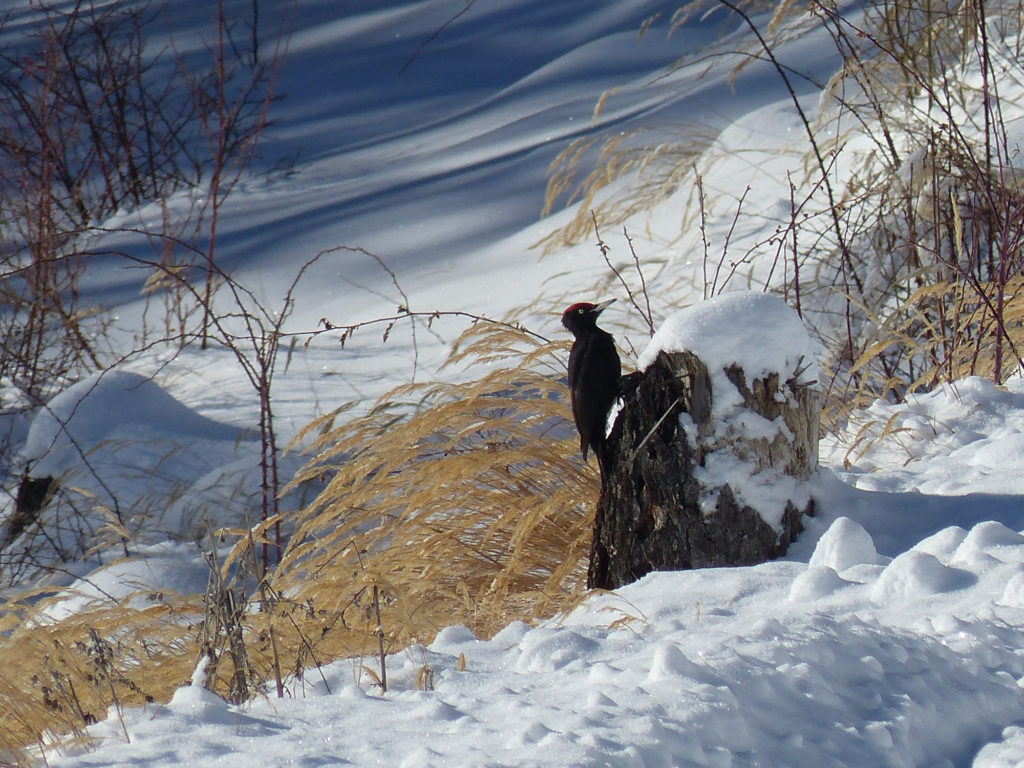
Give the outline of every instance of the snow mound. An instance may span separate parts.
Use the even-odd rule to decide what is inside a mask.
[[[977,558],[993,558],[1000,560],[1020,561],[1021,557],[1017,553],[1024,550],[1024,537],[1001,523],[994,521],[986,521],[975,526],[970,530],[950,557],[950,562],[970,562]],[[1017,551],[1011,555],[1010,549]]]
[[[674,642],[662,642],[656,646],[650,670],[647,678],[649,682],[670,681],[683,677],[698,681],[711,682],[714,678],[709,673],[708,669],[693,662],[685,654]]]
[[[802,574],[795,579],[789,593],[789,600],[796,602],[809,602],[819,600],[836,592],[852,583],[840,577],[836,570],[827,566],[811,566]]]
[[[871,536],[861,525],[847,517],[843,516],[836,519],[820,539],[808,563],[812,568],[823,567],[831,569],[835,572],[841,572],[856,565],[867,564],[878,564],[887,561],[878,554]]]
[[[123,371],[109,371],[81,380],[53,398],[33,418],[20,460],[32,477],[55,477],[63,488],[73,488],[88,499],[77,507],[102,505],[115,511],[127,526],[129,516],[139,520],[132,532],[145,529],[191,539],[190,524],[202,508],[215,506],[225,511],[223,523],[236,519],[256,494],[244,492],[243,476],[258,469],[259,445],[254,432],[203,417],[170,395],[155,382],[137,374]]]
[[[77,584],[53,615],[64,615],[94,599],[127,594],[121,583],[159,590],[163,580],[174,590],[183,581],[173,576],[176,561],[191,582],[194,568],[195,546],[166,557],[160,546],[169,540],[192,542],[204,534],[206,519],[216,527],[239,524],[259,504],[259,443],[251,431],[204,417],[170,395],[155,382],[135,373],[114,370],[88,377],[55,396],[33,416],[18,462],[32,478],[55,478],[53,495],[31,524],[0,518],[0,540],[7,541],[4,560],[12,566],[3,576],[15,584],[57,564],[63,567],[46,577],[49,584],[65,584],[126,554],[121,532],[127,533],[133,554],[153,562],[119,563]],[[109,536],[112,524],[120,535]],[[68,558],[78,561],[67,568]]]
[[[937,558],[948,562],[968,535],[968,531],[959,526],[949,526],[926,538],[914,546],[915,550],[933,555]]]
[[[160,603],[164,593],[175,593],[183,595],[200,594],[205,590],[209,577],[209,566],[194,545],[177,542],[164,542],[158,544],[141,546],[134,550],[131,558],[121,558],[108,565],[103,566],[76,580],[53,600],[41,608],[42,615],[58,621],[97,604],[122,604],[129,597],[139,609],[148,603]]]
[[[872,592],[872,599],[880,604],[964,589],[974,584],[975,578],[970,572],[944,565],[934,556],[928,553],[911,550],[895,558],[886,568],[879,577]]]
[[[1024,764],[1024,726],[1014,725],[1004,729],[1001,735],[1001,741],[989,744],[982,748],[972,763],[972,768],[1018,768]]]
[[[120,371],[109,371],[82,380],[54,397],[33,419],[22,454],[34,477],[57,476],[80,465],[83,458],[102,444],[119,440],[144,442],[148,439],[175,440],[183,443],[195,441],[232,442],[242,439],[246,434],[245,430],[208,419],[191,410],[167,393],[153,381],[135,373]]]

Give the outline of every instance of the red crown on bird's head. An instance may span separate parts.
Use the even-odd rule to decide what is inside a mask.
[[[578,302],[571,305],[563,312],[563,319],[573,314],[582,314],[591,313],[598,314],[617,299],[613,298],[603,302],[596,304],[588,302]]]
[[[563,313],[563,316],[578,312],[586,312],[592,310],[597,305],[587,302],[577,302],[568,307]]]

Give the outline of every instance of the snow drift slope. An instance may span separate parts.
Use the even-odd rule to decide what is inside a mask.
[[[665,66],[716,42],[722,32],[722,15],[696,20],[669,36],[669,20],[678,4],[664,0],[597,0],[582,6],[521,0],[493,3],[435,2],[337,3],[321,0],[300,4],[284,71],[253,175],[233,192],[220,213],[218,261],[247,285],[287,284],[299,265],[320,251],[343,245],[361,247],[381,256],[414,296],[432,304],[442,294],[451,308],[504,309],[531,303],[543,282],[567,268],[562,256],[541,264],[538,254],[522,252],[554,227],[551,223],[521,242],[509,240],[535,224],[542,208],[550,164],[572,139],[604,131],[650,130],[653,141],[684,141],[693,124],[711,135],[746,110],[785,98],[785,88],[769,65],[755,62],[728,88],[729,60],[707,60],[666,77]],[[391,288],[378,264],[347,252],[329,257],[303,285],[295,322],[309,327],[325,315],[340,323],[382,306],[379,293]],[[468,270],[483,276],[500,264],[517,266],[516,278],[483,308],[478,295],[445,290]],[[197,7],[174,9],[170,18],[177,50],[200,49],[210,18]],[[835,61],[820,31],[794,47],[803,69],[828,71]],[[580,273],[577,288],[591,284],[604,267],[593,252],[590,269]],[[135,302],[131,291],[103,295],[108,302]],[[651,15],[659,17],[639,41],[640,24]],[[595,104],[608,89],[613,91],[594,120]],[[247,19],[241,4],[229,12]],[[480,252],[499,246],[484,262]],[[111,225],[135,221],[127,214]],[[139,213],[158,218],[159,210]]]

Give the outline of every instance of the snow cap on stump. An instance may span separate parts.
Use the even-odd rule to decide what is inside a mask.
[[[742,401],[734,386],[727,381],[725,370],[735,363],[744,370],[748,382],[774,372],[784,381],[794,377],[798,383],[815,383],[818,377],[817,361],[822,352],[820,344],[811,338],[797,312],[779,297],[759,292],[745,291],[723,294],[682,309],[670,315],[658,329],[638,361],[638,369],[645,370],[661,352],[690,351],[704,362],[712,378],[712,386],[715,396],[713,407],[715,416],[721,416],[727,408],[739,405]]]

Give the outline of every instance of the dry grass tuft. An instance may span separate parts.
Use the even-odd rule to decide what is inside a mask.
[[[553,615],[574,606],[582,594],[592,521],[591,501],[597,497],[596,472],[580,463],[566,399],[563,345],[544,343],[509,328],[480,324],[465,332],[449,365],[487,366],[488,373],[465,384],[403,385],[382,398],[366,416],[335,428],[327,417],[308,426],[305,437],[326,429],[313,443],[314,458],[294,483],[325,474],[330,478],[321,496],[299,515],[296,532],[272,584],[294,603],[310,606],[309,616],[336,631],[341,642],[362,616],[367,618],[372,587],[378,587],[383,595],[382,622],[389,648],[431,637],[439,628],[459,622],[486,636],[514,619],[529,620]],[[374,645],[375,616],[362,622],[366,649]]]
[[[976,375],[998,382],[1020,368],[1020,355],[1024,353],[1024,276],[1014,276],[1002,288],[996,283],[971,282],[958,279],[923,285],[884,317],[871,315],[874,333],[842,382],[834,382],[833,389],[838,395],[829,399],[823,412],[823,425],[835,432],[856,412],[880,397],[900,402],[906,394],[928,391],[942,383]],[[850,447],[853,454],[863,453],[872,443]]]
[[[196,660],[194,621],[203,615],[199,601],[164,595],[141,595],[117,605],[99,604],[56,622],[47,618],[41,610],[48,601],[34,602],[39,595],[27,595],[21,603],[9,602],[0,607],[0,760],[0,764],[29,764],[24,748],[85,738],[85,726],[106,718],[111,705],[118,714],[121,708],[167,697],[175,688],[187,683]]]
[[[573,141],[551,162],[542,215],[548,215],[558,208],[575,205],[575,215],[567,224],[543,238],[537,245],[548,251],[580,242],[592,233],[593,217],[609,222],[622,222],[637,214],[647,212],[681,188],[692,178],[694,166],[715,140],[713,132],[702,126],[687,126],[685,141],[674,140],[653,142],[641,132],[614,133],[601,140],[588,136]],[[603,95],[595,108],[596,118],[611,92]],[[581,167],[592,166],[592,170],[580,179]]]
[[[542,216],[575,205],[575,214],[567,223],[536,243],[546,251],[579,243],[592,233],[592,215],[603,224],[617,224],[646,213],[681,190],[691,197],[684,207],[691,209],[697,202],[691,191],[700,167],[714,162],[709,155],[721,128],[702,122],[651,126],[623,132],[619,122],[612,120],[608,128],[572,141],[551,163]],[[772,15],[766,33],[774,45],[790,34],[789,27],[807,17],[803,5],[787,0],[735,0],[736,10],[751,14],[768,13]],[[711,72],[722,54],[710,41],[707,47],[686,52],[677,62],[666,62],[665,69],[650,81],[649,87],[664,87],[678,71],[686,71],[688,78]],[[681,5],[669,18],[666,33],[670,35],[689,22],[714,17],[722,20],[721,35],[732,32],[732,21],[718,0],[691,0]],[[729,82],[751,62],[759,60],[762,52],[756,49],[730,52],[738,55]],[[595,123],[619,90],[618,86],[603,92],[595,105],[592,118]],[[649,32],[658,16],[646,18],[637,32],[641,39]],[[680,233],[685,232],[694,219],[692,210],[685,211]]]

